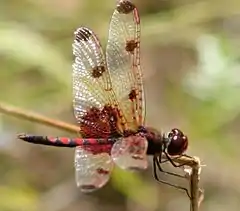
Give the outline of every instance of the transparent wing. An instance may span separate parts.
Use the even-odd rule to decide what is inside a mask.
[[[91,192],[96,190],[104,186],[108,181],[110,177],[110,174],[113,168],[113,163],[111,158],[109,154],[107,153],[100,153],[96,154],[91,152],[91,149],[86,146],[82,147],[77,147],[75,150],[75,177],[77,186],[81,189],[82,192]],[[93,150],[96,150],[96,146],[95,149]]]
[[[124,137],[119,139],[113,146],[111,150],[111,155],[113,160],[119,167],[123,169],[134,170],[141,170],[146,169],[148,165],[146,152],[147,152],[148,143],[145,137],[143,137],[139,135],[132,135],[134,136]]]
[[[136,129],[140,125],[144,125],[145,111],[145,103],[141,69],[140,64],[140,18],[137,9],[134,4],[129,1],[121,0],[117,6],[113,14],[110,24],[109,37],[107,45],[106,54],[107,65],[111,76],[112,82],[112,86],[120,105],[120,107],[126,119],[127,123],[131,129]]]
[[[81,134],[84,137],[91,137],[104,138],[116,133],[118,131],[122,131],[123,121],[121,118],[120,111],[118,107],[114,93],[112,89],[109,72],[107,71],[106,62],[101,46],[95,34],[88,28],[81,27],[75,31],[75,37],[73,45],[73,53],[75,57],[75,61],[73,65],[73,96],[74,112],[77,119],[80,124]]]

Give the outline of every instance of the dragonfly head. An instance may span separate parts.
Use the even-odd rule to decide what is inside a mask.
[[[167,134],[165,134],[164,141],[164,148],[167,149],[167,153],[171,156],[181,155],[187,150],[188,144],[188,139],[186,135],[180,130],[176,128],[174,128]]]

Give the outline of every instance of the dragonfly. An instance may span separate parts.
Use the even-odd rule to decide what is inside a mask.
[[[32,143],[60,147],[71,147],[75,148],[75,159],[74,157],[76,183],[82,192],[87,193],[97,190],[104,186],[109,181],[114,164],[125,170],[145,170],[148,166],[147,155],[153,155],[153,174],[155,179],[159,182],[182,189],[188,193],[187,189],[170,183],[159,178],[158,171],[176,176],[180,175],[162,170],[161,163],[168,161],[175,167],[181,166],[173,162],[173,157],[182,156],[187,149],[188,145],[188,138],[180,129],[174,128],[169,131],[164,133],[145,125],[146,110],[142,71],[140,63],[140,18],[138,10],[134,4],[127,0],[122,0],[117,3],[110,22],[108,40],[105,54],[99,40],[95,34],[91,29],[84,27],[78,28],[74,33],[74,40],[72,45],[74,58],[72,75],[73,93],[73,108],[76,119],[79,125],[79,137],[74,138],[62,137],[41,136],[26,134],[19,134],[18,138],[24,141]],[[164,153],[167,160],[162,160],[162,154]]]

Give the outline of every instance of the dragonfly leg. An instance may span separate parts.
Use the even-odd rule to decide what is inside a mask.
[[[163,161],[162,159],[158,161],[161,163],[165,163],[169,161],[168,157],[167,159],[166,157]],[[181,155],[176,157],[175,157],[171,160],[174,161],[176,159],[180,158],[185,155]],[[189,155],[188,157],[190,157]]]
[[[166,156],[168,161],[175,167],[181,167],[185,165],[189,164],[189,162],[181,163],[183,164],[178,164],[174,163],[173,159],[174,160],[174,158],[172,159],[165,150],[164,152],[165,156]],[[181,157],[186,155],[182,155],[177,158]],[[186,156],[186,157],[190,157],[191,158],[190,156]],[[164,162],[166,162],[165,160]]]
[[[185,156],[183,157],[191,158],[192,158],[192,157],[186,154],[183,154],[179,157]]]
[[[158,156],[155,156],[153,158],[153,163],[154,161],[157,166],[159,170],[160,171],[166,174],[167,174],[178,177],[183,178],[187,178],[185,176],[178,174],[166,171],[162,169],[161,164],[161,155],[157,157]]]
[[[186,154],[183,154],[178,156],[170,159],[173,161],[176,159],[178,159],[182,157],[192,158],[192,157]],[[165,159],[158,162],[162,163],[165,163],[169,161],[169,158],[165,158]]]
[[[186,192],[187,196],[191,199],[191,197],[187,188],[182,187],[174,184],[172,184],[169,182],[165,181],[161,179],[159,179],[157,172],[157,165],[158,167],[159,168],[158,164],[157,164],[158,162],[157,158],[155,158],[157,157],[153,158],[153,172],[155,180],[160,183],[168,185],[172,187],[174,187],[180,190],[182,190]],[[160,168],[159,170],[161,171],[162,169]]]

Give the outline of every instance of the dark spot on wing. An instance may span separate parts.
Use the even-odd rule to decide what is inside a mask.
[[[135,5],[129,1],[123,0],[124,1],[120,1],[116,8],[118,12],[124,14],[128,14],[134,10],[135,9]]]
[[[106,71],[105,66],[102,65],[94,67],[92,71],[92,75],[94,78],[98,78],[102,76],[102,74]]]
[[[90,36],[92,35],[92,33],[89,29],[82,27],[80,28],[79,28],[75,31],[74,36],[75,34],[75,40],[79,42],[82,41],[88,41]]]
[[[128,52],[133,53],[134,49],[136,48],[138,43],[136,42],[134,41],[136,40],[131,40],[126,42],[125,50]]]
[[[109,171],[102,168],[99,168],[96,170],[98,174],[107,175],[109,174]]]
[[[134,89],[130,91],[132,92],[129,93],[129,96],[128,96],[131,101],[135,100],[137,95],[136,90]]]
[[[90,108],[87,112],[82,118],[82,122],[80,124],[80,132],[82,137],[85,138],[110,138],[119,137],[118,127],[118,123],[119,119],[118,112],[116,109],[109,105],[105,105],[103,109],[101,109],[94,107]]]

